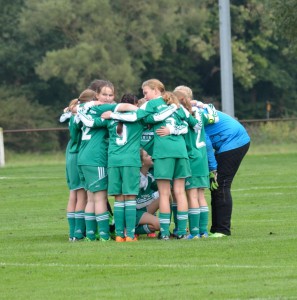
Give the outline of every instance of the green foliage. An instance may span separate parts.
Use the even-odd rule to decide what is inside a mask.
[[[197,98],[206,98],[220,103],[221,96],[220,75],[220,62],[219,9],[217,0],[204,1],[188,0],[161,0],[155,1],[138,0],[88,0],[84,1],[56,0],[39,1],[35,0],[18,0],[13,2],[1,1],[0,22],[0,85],[19,91],[18,98],[23,96],[44,105],[50,105],[57,115],[70,99],[74,98],[96,78],[108,79],[113,82],[118,92],[118,97],[127,92],[132,92],[141,97],[140,83],[149,78],[158,78],[164,82],[167,89],[183,84],[190,86]],[[283,1],[275,0],[245,0],[243,1],[230,1],[235,106],[236,116],[242,119],[262,118],[266,114],[261,111],[267,100],[272,103],[271,117],[296,116],[297,95],[296,78],[296,51],[293,47],[296,28],[296,1],[290,0]]]
[[[295,0],[272,0],[267,3],[272,9],[275,23],[278,28],[278,33],[286,37],[292,43],[296,51],[297,41],[297,19],[296,15],[297,9],[297,4]]]
[[[232,236],[226,239],[182,240],[171,240],[166,242],[145,238],[136,243],[68,243],[66,209],[68,194],[65,178],[65,164],[47,156],[47,164],[43,159],[41,167],[36,163],[7,164],[6,168],[0,168],[1,194],[0,208],[1,212],[1,233],[0,286],[2,299],[100,299],[174,299],[178,296],[183,299],[294,299],[296,295],[296,270],[297,264],[294,255],[296,251],[296,228],[295,224],[297,216],[296,191],[296,171],[297,165],[296,152],[292,154],[256,155],[247,154],[235,178],[232,188],[233,201]],[[210,206],[209,192],[205,193]]]
[[[297,121],[285,121],[281,122],[264,122],[259,124],[246,126],[247,129],[251,138],[252,142],[258,145],[264,144],[268,145],[271,144],[275,144],[279,145],[283,143],[297,143]]]
[[[49,109],[37,103],[31,102],[23,96],[24,97],[19,96],[17,92],[9,90],[0,89],[0,125],[4,130],[21,129],[48,128],[57,124],[54,121],[53,114]],[[9,133],[5,134],[5,147],[11,150],[17,150],[18,152],[35,151],[50,151],[60,149],[58,135],[56,132],[44,131],[46,132]]]

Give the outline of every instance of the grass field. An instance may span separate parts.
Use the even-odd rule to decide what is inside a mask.
[[[159,241],[145,238],[137,243],[107,243],[93,242],[69,243],[67,234],[66,207],[68,192],[65,181],[63,155],[20,156],[10,157],[5,168],[0,169],[0,222],[1,226],[0,253],[0,299],[182,299],[297,299],[297,150],[296,146],[288,151],[273,151],[271,147],[264,150],[252,149],[243,162],[232,186],[234,205],[231,237],[219,239]],[[276,155],[272,152],[283,152]]]

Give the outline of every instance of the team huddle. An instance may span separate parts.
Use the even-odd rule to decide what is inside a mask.
[[[231,117],[215,109],[213,105],[194,100],[191,88],[184,86],[177,86],[173,92],[166,91],[163,83],[156,79],[149,79],[142,84],[144,98],[138,100],[133,94],[124,94],[119,103],[115,103],[115,90],[111,82],[103,80],[94,80],[87,89],[82,92],[78,99],[72,100],[60,118],[60,122],[69,122],[70,139],[66,151],[66,172],[67,182],[70,192],[67,208],[70,241],[109,241],[113,239],[117,242],[136,242],[140,234],[146,234],[150,237],[155,237],[157,231],[159,240],[168,240],[172,237],[179,239],[197,239],[211,237],[222,237],[231,235],[231,219],[232,207],[231,184],[242,160],[249,148],[250,138],[242,125]],[[211,191],[212,224],[209,232],[208,227],[209,211],[204,192],[208,187]],[[108,200],[109,195],[114,197],[113,209]],[[174,230],[170,231],[171,218],[174,222]]]

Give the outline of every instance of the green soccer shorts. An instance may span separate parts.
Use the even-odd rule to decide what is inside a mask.
[[[194,176],[186,179],[185,184],[185,190],[187,190],[197,188],[209,188],[209,176],[204,176],[194,177]]]
[[[108,194],[111,195],[138,195],[139,191],[140,179],[140,168],[138,167],[111,167],[109,168],[108,169]]]
[[[161,159],[155,159],[154,162],[154,175],[155,179],[173,180],[176,179],[186,178],[191,176],[191,171],[190,167],[189,160],[185,158],[163,158]]]
[[[84,184],[85,185],[85,189],[89,191],[94,193],[99,191],[103,191],[107,190],[108,179],[107,178],[107,172],[106,167],[100,167],[92,166],[80,165],[79,168],[79,173],[81,180]]]

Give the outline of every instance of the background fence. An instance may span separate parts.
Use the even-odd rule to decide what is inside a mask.
[[[69,134],[68,127],[58,127],[54,128],[17,129],[0,129],[0,166],[5,166],[5,150],[17,152],[37,152],[64,151],[69,139]],[[250,135],[253,142],[256,143],[279,143],[286,140],[289,143],[297,143],[297,118],[281,118],[273,119],[268,119],[238,120],[246,128]]]

